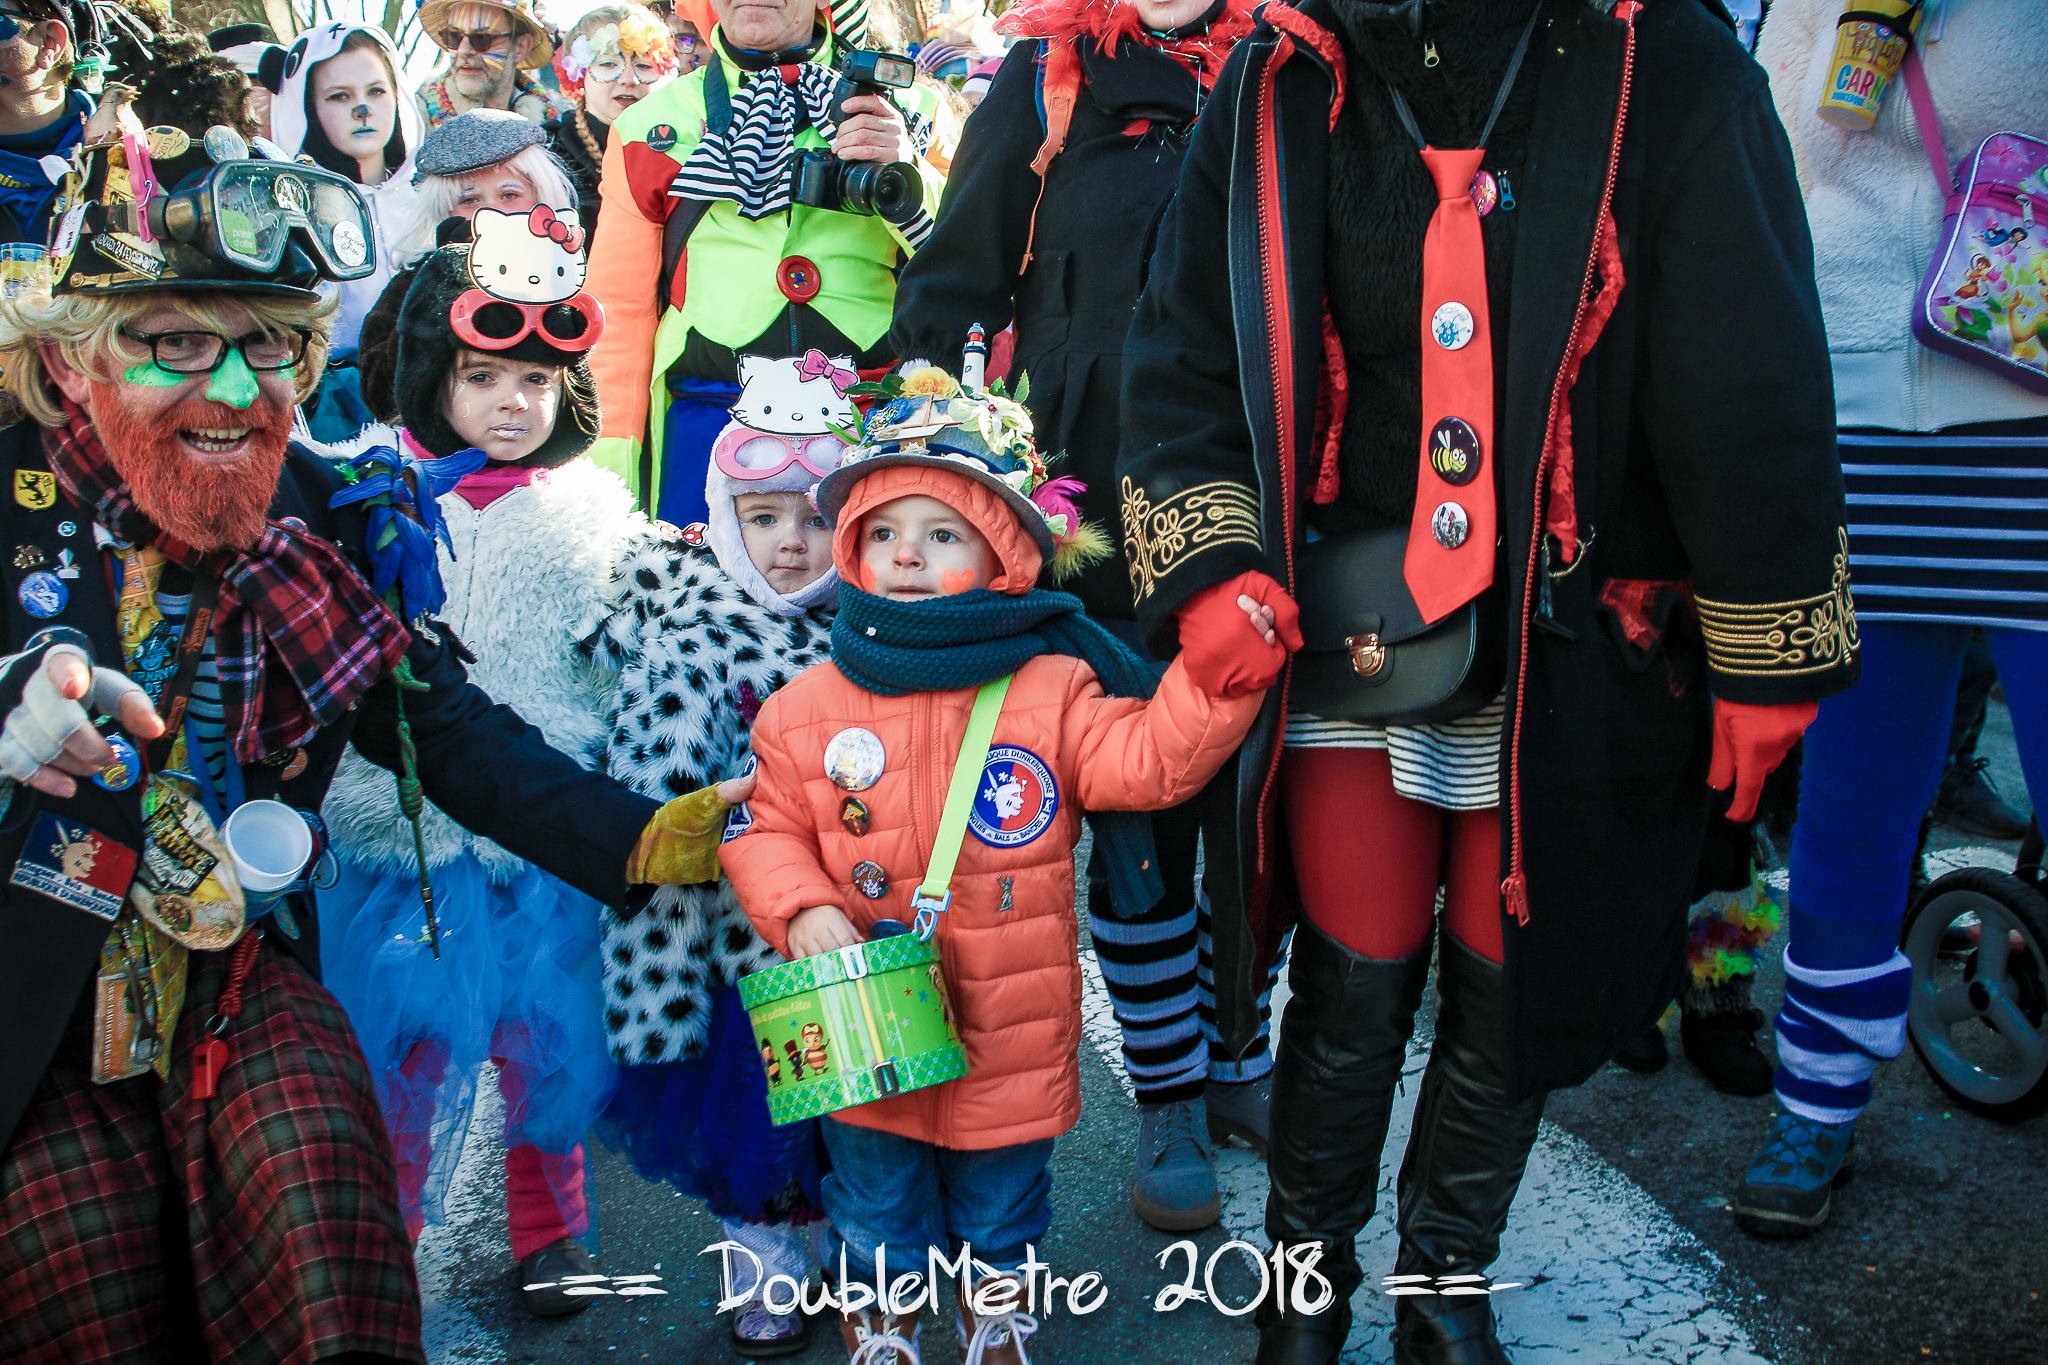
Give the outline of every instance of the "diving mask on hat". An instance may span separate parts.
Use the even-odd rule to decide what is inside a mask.
[[[189,133],[174,127],[143,128],[122,99],[109,119],[104,105],[74,153],[52,224],[51,255],[55,294],[116,293],[145,289],[226,290],[281,293],[312,299],[318,283],[361,279],[376,270],[374,221],[358,186],[330,171],[286,158],[260,142],[256,153],[234,129],[216,125],[196,147]]]

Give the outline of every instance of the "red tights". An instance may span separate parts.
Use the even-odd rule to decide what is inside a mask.
[[[1453,812],[1399,795],[1394,788],[1388,753],[1377,749],[1289,748],[1282,756],[1281,791],[1304,913],[1317,928],[1360,956],[1384,959],[1404,958],[1424,949],[1429,939],[1438,887],[1445,890],[1445,927],[1460,943],[1494,964],[1503,961],[1499,808]]]

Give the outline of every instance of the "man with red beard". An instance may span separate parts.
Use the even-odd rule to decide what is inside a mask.
[[[365,543],[408,530],[335,496],[349,485],[341,469],[289,443],[292,406],[321,370],[328,309],[314,289],[369,262],[368,212],[354,186],[319,169],[252,158],[228,128],[143,130],[111,103],[70,178],[53,242],[54,292],[0,308],[0,367],[30,419],[0,431],[6,659],[0,661],[0,1040],[0,1360],[424,1360],[412,1259],[371,1079],[339,1008],[317,981],[315,904],[303,880],[279,896],[243,890],[249,853],[225,818],[257,801],[316,811],[346,743],[417,782],[440,808],[592,896],[618,903],[631,884],[701,877],[716,804],[693,797],[663,808],[547,747],[542,735],[465,681],[459,641],[421,615],[410,630],[365,581]]]

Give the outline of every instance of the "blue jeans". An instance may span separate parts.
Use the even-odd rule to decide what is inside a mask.
[[[872,1283],[878,1249],[886,1247],[892,1283],[908,1272],[925,1273],[930,1247],[948,1254],[970,1245],[976,1260],[999,1272],[1014,1271],[1024,1263],[1028,1248],[1041,1242],[1051,1222],[1051,1138],[988,1150],[962,1151],[825,1118],[820,1124],[832,1164],[822,1183],[823,1204],[843,1242],[848,1273],[859,1280]]]

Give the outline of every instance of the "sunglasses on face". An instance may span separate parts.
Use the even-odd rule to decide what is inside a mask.
[[[472,51],[479,55],[492,55],[508,50],[517,34],[509,31],[472,31],[444,28],[431,35],[440,47],[452,53],[460,50],[466,41]]]

